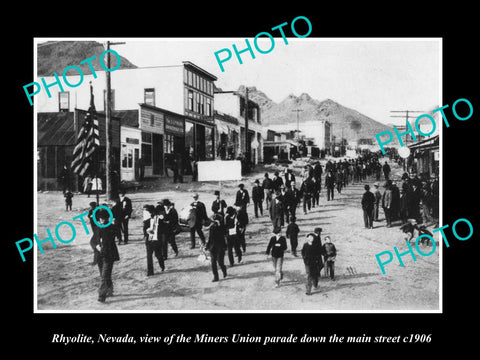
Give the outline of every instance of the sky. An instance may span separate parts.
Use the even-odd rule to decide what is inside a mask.
[[[298,96],[305,93],[320,101],[328,98],[383,123],[404,124],[404,119],[391,117],[391,110],[414,110],[427,112],[441,105],[441,40],[436,38],[407,38],[403,39],[373,38],[358,39],[336,38],[287,38],[288,44],[280,37],[274,39],[274,47],[268,54],[260,54],[253,45],[254,38],[248,38],[255,55],[253,60],[249,52],[241,53],[243,64],[239,63],[233,51],[232,43],[240,50],[247,48],[245,38],[159,38],[155,39],[117,38],[107,40],[127,42],[111,47],[138,67],[169,65],[179,64],[183,61],[190,61],[218,77],[216,86],[224,90],[236,90],[240,85],[255,86],[275,102],[280,102],[290,94]],[[228,48],[232,53],[231,59],[223,63],[224,73],[220,68],[213,53]],[[271,47],[271,41],[266,37],[259,37],[258,47],[265,51]],[[227,52],[218,55],[223,58]],[[87,39],[100,41],[104,39]]]

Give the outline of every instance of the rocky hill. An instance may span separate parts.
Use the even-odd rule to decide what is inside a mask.
[[[341,105],[330,99],[322,101],[317,100],[303,92],[299,97],[291,94],[279,103],[273,102],[267,95],[253,87],[249,91],[249,98],[258,103],[261,108],[261,117],[263,126],[283,124],[281,125],[292,124],[292,129],[296,129],[297,118],[297,114],[294,110],[302,110],[299,114],[299,123],[320,120],[327,120],[332,124],[333,135],[339,140],[342,136],[342,127],[343,129],[343,137],[350,141],[358,141],[361,139],[371,139],[375,145],[376,142],[375,135],[380,132],[387,130],[393,131],[392,127],[376,121],[354,110]],[[244,90],[242,85],[238,91]]]
[[[105,49],[101,43],[94,41],[50,41],[38,44],[37,61],[37,76],[52,76],[54,72],[61,75],[66,67],[72,65],[80,66],[84,74],[92,74],[88,64],[78,64],[82,61],[95,55],[97,58],[92,61],[93,66],[95,70],[103,70],[99,61],[100,56]],[[137,67],[125,58],[120,55],[121,61],[120,69],[131,68]],[[112,55],[112,67],[117,63]]]

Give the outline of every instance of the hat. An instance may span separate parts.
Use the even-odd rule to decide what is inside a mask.
[[[253,182],[258,184],[261,182],[257,179]]]
[[[88,204],[92,207],[96,207],[97,205],[97,203],[95,202],[91,202]]]
[[[215,196],[220,195],[220,191],[219,190],[215,190],[214,193],[214,195],[217,195]]]
[[[164,200],[160,200],[162,201],[158,201],[157,204],[158,205],[163,206],[164,204]]]
[[[123,189],[120,189],[118,192],[118,194],[125,195],[126,193],[127,192]]]
[[[322,232],[322,228],[318,227],[314,229],[314,231],[315,233],[320,232]]]
[[[367,183],[364,187],[364,189],[368,191],[369,189],[370,191],[370,187]]]
[[[243,182],[242,184],[241,182],[238,186],[239,188],[243,188],[244,186]]]
[[[153,205],[147,204],[142,207],[147,211],[151,213],[154,213],[155,211],[155,207]]]
[[[212,218],[213,218],[214,221],[219,220],[217,221],[221,221],[223,220],[223,216],[219,213],[215,213],[217,214],[214,214]]]
[[[194,193],[193,196],[194,199],[198,199],[199,196],[198,193]]]
[[[102,208],[100,209],[96,212],[96,218],[107,219],[109,219],[109,212],[106,210]]]
[[[379,183],[377,182],[376,181],[373,185],[376,187],[379,187]]]
[[[169,199],[166,199],[162,200],[163,205],[166,206],[170,206],[171,204],[170,200]]]
[[[279,175],[279,171],[276,171],[275,170],[274,175],[278,176]]]
[[[279,234],[281,231],[281,227],[276,226],[273,230],[274,235],[275,234]]]

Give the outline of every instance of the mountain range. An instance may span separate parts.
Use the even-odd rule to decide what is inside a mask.
[[[325,120],[330,121],[332,134],[337,140],[341,139],[343,130],[343,136],[348,142],[357,141],[364,139],[369,139],[376,143],[375,134],[388,130],[393,132],[393,128],[374,120],[367,116],[353,109],[344,106],[330,99],[321,101],[314,99],[306,93],[302,93],[299,97],[291,94],[279,103],[275,103],[263,92],[253,87],[249,87],[249,98],[260,106],[262,124],[267,127],[272,124],[275,129],[278,125],[295,130],[297,122],[297,112],[293,110],[301,110],[298,114],[298,119],[299,123],[310,122],[320,120]],[[239,92],[244,92],[244,86],[240,86]]]

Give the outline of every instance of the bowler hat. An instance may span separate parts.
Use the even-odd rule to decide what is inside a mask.
[[[170,206],[171,204],[170,200],[169,199],[166,199],[162,200],[163,205],[166,206]]]
[[[217,195],[215,196],[220,195],[220,191],[216,190],[214,191],[214,195]]]
[[[314,229],[314,231],[315,233],[320,232],[322,232],[322,228],[318,227]]]

